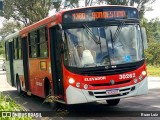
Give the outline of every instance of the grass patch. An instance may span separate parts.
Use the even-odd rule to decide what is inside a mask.
[[[153,66],[149,65],[147,65],[147,71],[149,76],[160,76],[160,67]]]
[[[14,111],[12,112],[21,111],[25,111],[25,109],[21,106],[16,103],[13,99],[11,99],[9,95],[3,95],[1,92],[0,94],[0,111],[4,111],[2,112],[7,111],[9,112]],[[0,120],[32,120],[32,118],[30,117],[15,117],[9,118],[10,117],[3,118],[5,117],[2,118],[0,114]]]

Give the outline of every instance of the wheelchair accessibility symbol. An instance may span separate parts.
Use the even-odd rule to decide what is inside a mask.
[[[125,58],[126,63],[127,62],[131,62],[131,56],[130,55],[126,55]]]

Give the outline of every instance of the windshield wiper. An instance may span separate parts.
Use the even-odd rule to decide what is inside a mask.
[[[113,39],[112,37],[113,42],[115,42],[119,35],[122,29],[122,25],[123,26],[125,22],[123,21],[121,21],[121,23],[117,28],[115,33],[114,34]]]
[[[112,48],[112,52],[114,55],[114,43],[112,33],[111,29],[110,31],[111,40]]]
[[[96,44],[101,44],[100,40],[98,39],[97,38],[92,32],[90,28],[85,24],[82,25],[85,27],[86,31],[88,34],[92,39],[93,40],[94,40]]]

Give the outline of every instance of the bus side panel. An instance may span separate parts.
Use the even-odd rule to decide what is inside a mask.
[[[6,72],[7,82],[11,85],[12,85],[11,80],[10,69],[10,65],[9,61],[7,61],[5,62],[6,66]]]
[[[41,73],[39,73],[39,69],[38,60],[35,58],[31,58],[33,59],[29,59],[29,73],[30,77],[29,75],[30,85],[30,89],[32,93],[32,94],[40,96],[37,94],[37,89],[39,88],[36,88],[41,86],[41,83],[38,83],[38,81],[41,75]],[[39,92],[41,92],[40,90]]]
[[[16,82],[16,79],[17,75],[18,75],[21,82],[23,81],[24,84],[21,85],[24,85],[24,86],[22,86],[22,88],[23,92],[25,90],[25,85],[24,81],[23,79],[22,81],[21,76],[24,76],[23,63],[23,61],[19,59],[20,60],[15,60],[13,61],[14,67],[14,78]]]
[[[50,78],[49,67],[49,63],[47,59],[42,59],[36,58],[38,59],[34,58],[36,59],[30,59],[29,62],[29,70],[30,74],[29,72],[30,76],[29,77],[30,81],[30,85],[32,94],[42,97],[45,97],[44,90],[44,82],[45,78],[46,78],[50,79],[51,77]],[[40,68],[42,67],[46,67],[46,69]]]

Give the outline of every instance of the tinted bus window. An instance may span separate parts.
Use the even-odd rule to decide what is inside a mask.
[[[43,27],[38,30],[34,31],[29,34],[29,41],[30,57],[32,58],[39,57],[44,58],[48,57],[48,48],[47,33],[46,35],[47,31],[45,30],[48,30],[44,27]]]
[[[45,30],[48,30],[44,27],[40,29],[39,30],[39,40],[40,38],[38,45],[38,49],[39,47],[38,51],[40,56],[38,56],[44,58],[48,57],[48,47],[47,34],[46,35],[47,31]]]
[[[5,44],[5,48],[6,60],[9,60],[8,51],[9,53],[9,46],[7,41]]]
[[[15,38],[13,39],[14,43],[14,59],[18,59],[18,48],[17,50],[18,46],[18,40]]]
[[[29,48],[30,52],[29,50],[30,56],[32,58],[38,57],[37,56],[37,47],[36,42],[38,39],[38,32],[37,31],[33,31],[29,33]]]
[[[21,40],[18,36],[18,59],[22,59],[22,51],[21,53],[22,49],[21,44]]]

